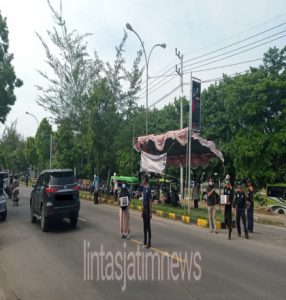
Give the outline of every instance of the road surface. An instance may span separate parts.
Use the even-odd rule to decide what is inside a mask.
[[[118,207],[103,205],[95,205],[91,202],[81,201],[80,220],[76,229],[71,229],[67,221],[58,222],[48,233],[41,232],[40,225],[29,223],[29,188],[21,188],[20,194],[21,200],[19,207],[13,207],[9,201],[7,222],[0,222],[0,299],[129,299],[281,299],[286,299],[286,229],[271,226],[255,225],[255,233],[250,235],[250,240],[238,238],[235,230],[232,241],[227,241],[227,232],[223,230],[218,234],[211,234],[207,229],[153,216],[152,223],[152,247],[149,251],[141,246],[142,236],[142,220],[139,212],[131,210],[131,239],[126,241],[119,237]],[[141,259],[135,267],[131,258],[125,265],[128,274],[124,272],[124,252],[126,257],[133,258],[137,252]],[[182,277],[183,270],[186,264],[191,275]],[[105,252],[102,261],[98,260],[100,251]],[[118,264],[114,267],[116,256]],[[143,259],[150,254],[149,260]],[[124,280],[124,274],[128,278]]]

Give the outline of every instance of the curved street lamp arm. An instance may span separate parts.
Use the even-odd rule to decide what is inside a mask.
[[[146,52],[145,48],[144,43],[137,32],[132,28],[132,30],[138,38],[141,44],[143,51],[145,59],[146,66],[148,69],[148,61]]]
[[[36,121],[39,128],[39,123],[38,119],[34,114],[27,112],[26,113],[26,114],[32,116]]]

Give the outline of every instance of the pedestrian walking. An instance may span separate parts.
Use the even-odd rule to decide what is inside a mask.
[[[247,209],[247,223],[248,231],[251,233],[253,233],[254,217],[254,191],[253,186],[250,180],[247,180],[247,193],[248,191],[247,199],[248,203],[249,201],[249,206]]]
[[[242,219],[245,234],[245,238],[248,239],[249,238],[246,223],[246,216],[245,212],[246,208],[246,195],[242,188],[242,184],[239,182],[238,181],[237,188],[238,188],[235,195],[234,206],[234,207],[236,211],[236,224],[238,235],[240,238],[241,236],[241,227],[240,222]]]
[[[232,210],[233,198],[234,194],[233,192],[233,188],[230,181],[231,180],[230,175],[226,175],[225,182],[224,190],[223,195],[225,195],[227,197],[225,207],[224,213],[224,217],[225,223],[228,229],[228,239],[231,240],[232,226]]]
[[[151,188],[149,184],[149,181],[147,175],[144,179],[143,186],[143,209],[142,216],[143,220],[144,236],[144,240],[143,242],[147,249],[151,247],[151,221],[150,223],[152,216],[152,205]],[[148,238],[147,236],[148,233]]]
[[[214,230],[216,234],[218,232],[216,228],[216,200],[217,198],[215,190],[215,186],[214,182],[212,178],[209,178],[207,190],[207,201],[208,211],[209,225],[210,231],[212,234]]]
[[[125,182],[124,184],[123,182],[121,191],[119,195],[119,201],[120,207],[119,211],[120,231],[121,237],[124,239],[129,239],[130,228],[129,227],[129,217],[130,219],[129,212],[129,207],[128,209],[130,202],[130,194],[127,188]]]

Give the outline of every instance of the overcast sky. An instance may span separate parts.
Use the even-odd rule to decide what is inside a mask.
[[[285,0],[204,0],[198,1],[188,0],[63,0],[63,15],[70,30],[74,29],[81,33],[93,33],[88,39],[88,46],[91,54],[95,49],[103,61],[113,61],[115,52],[113,47],[118,45],[122,38],[126,22],[130,23],[144,41],[147,52],[154,44],[166,42],[167,46],[165,50],[158,48],[152,54],[149,71],[150,77],[159,75],[171,68],[168,74],[174,72],[174,66],[178,61],[175,55],[175,48],[179,49],[184,55],[185,60],[193,58],[237,42],[286,22],[286,11]],[[51,115],[43,110],[36,102],[38,95],[35,85],[46,85],[36,70],[48,70],[45,60],[45,54],[43,48],[35,34],[36,31],[45,38],[47,29],[52,27],[52,19],[46,0],[0,0],[0,8],[3,16],[7,18],[9,32],[10,50],[14,55],[13,63],[17,76],[23,80],[24,84],[20,89],[16,89],[17,100],[8,117],[6,126],[17,120],[17,130],[26,137],[35,135],[37,127],[36,121],[24,113],[27,111],[36,115],[39,120]],[[205,57],[204,59],[223,53],[272,35],[277,35],[248,47],[252,47],[264,42],[269,43],[254,49],[200,68],[203,69],[237,63],[260,58],[269,47],[275,45],[280,48],[286,44],[286,38],[281,36],[286,28],[285,24],[266,33],[242,43]],[[180,83],[178,77],[168,82],[164,79],[150,80],[150,89],[149,104],[153,103],[165,95]],[[232,74],[245,71],[249,65],[258,66],[262,61],[248,63],[196,73],[193,75],[204,81],[218,77],[223,73]],[[133,33],[129,32],[125,53],[127,62],[131,63],[140,47],[139,41]],[[162,100],[159,105],[163,105],[173,100],[174,96],[179,96],[179,90]],[[144,87],[143,85],[139,104],[145,104]],[[60,0],[50,0],[54,7],[58,9],[60,5]],[[152,93],[152,85],[158,88],[160,81],[165,84]],[[185,83],[190,82],[190,75],[186,74],[184,78]],[[184,94],[189,95],[189,87],[185,86]],[[0,125],[1,134],[5,125]],[[216,59],[225,58],[226,54]],[[204,88],[210,83],[203,83]],[[276,38],[280,38],[275,41],[269,41]],[[189,71],[191,66],[184,69]]]

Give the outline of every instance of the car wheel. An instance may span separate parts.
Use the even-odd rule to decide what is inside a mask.
[[[78,214],[77,213],[70,216],[70,223],[71,227],[75,228],[77,226],[78,218]]]
[[[284,210],[283,209],[279,209],[278,212],[278,214],[285,214]]]
[[[41,230],[44,232],[46,232],[48,228],[47,219],[44,214],[44,209],[42,206],[41,213]]]
[[[34,212],[32,208],[30,208],[30,219],[31,223],[36,223],[37,220],[35,216],[34,217]]]
[[[7,209],[5,212],[1,213],[1,220],[4,221],[6,220],[7,216]]]

